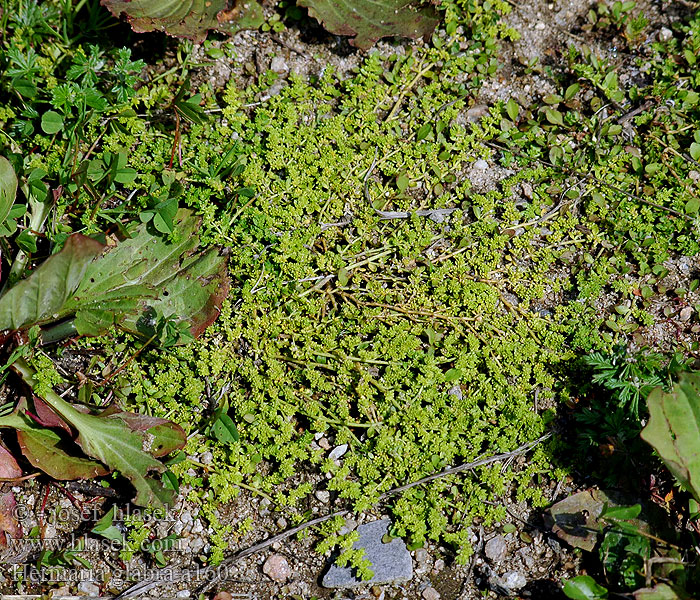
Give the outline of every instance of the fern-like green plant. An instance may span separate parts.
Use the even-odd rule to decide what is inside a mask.
[[[656,387],[669,388],[672,383],[672,377],[685,368],[686,364],[681,355],[675,355],[669,360],[663,355],[658,353],[642,352],[636,355],[629,355],[624,347],[618,347],[613,354],[607,355],[597,352],[584,358],[584,364],[592,369],[592,382],[611,392],[611,398],[618,407],[629,411],[633,417],[638,419],[640,415],[640,399],[644,398]]]

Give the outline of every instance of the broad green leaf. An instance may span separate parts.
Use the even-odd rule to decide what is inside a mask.
[[[545,116],[549,122],[556,125],[563,126],[563,117],[561,112],[552,108],[546,107],[545,110]]]
[[[220,442],[225,444],[232,445],[239,441],[239,434],[235,425],[230,417],[225,413],[220,415],[216,421],[212,424],[211,431],[214,437]]]
[[[0,329],[13,329],[51,322],[75,315],[75,328],[80,335],[101,335],[115,324],[140,337],[150,338],[156,333],[157,317],[184,323],[192,337],[198,337],[219,314],[219,308],[228,291],[225,258],[214,248],[198,253],[199,240],[196,236],[200,221],[188,211],[178,211],[174,224],[177,241],[172,243],[149,231],[147,225],[138,226],[131,238],[106,248],[100,243],[79,234],[70,236],[61,252],[49,258],[28,277],[13,287],[0,298]]]
[[[79,319],[76,323],[79,333],[87,334],[80,326],[93,317],[93,324],[97,318],[107,319],[114,306],[114,322],[127,331],[143,337],[151,337],[154,333],[153,313],[168,318],[175,317],[187,322],[192,336],[197,338],[219,314],[219,308],[228,291],[229,282],[226,273],[225,260],[214,247],[202,253],[197,253],[199,221],[189,211],[180,210],[176,219],[177,242],[173,243],[149,232],[147,225],[141,225],[130,239],[110,248],[88,268],[81,286],[69,304],[76,312]]]
[[[572,600],[597,600],[607,598],[608,594],[607,589],[598,584],[592,577],[586,575],[575,577],[566,581],[563,590],[565,595]]]
[[[81,455],[79,448],[66,437],[62,437],[57,431],[38,424],[26,415],[26,400],[21,400],[12,414],[0,418],[0,427],[15,428],[20,449],[29,462],[55,479],[66,480],[94,477],[107,474],[109,470],[100,463]]]
[[[463,375],[462,370],[455,368],[451,368],[446,372],[444,376],[447,383],[452,382],[460,379]]]
[[[4,157],[0,156],[0,225],[4,223],[9,214],[14,202],[18,185],[18,181],[13,168],[8,160]]]
[[[433,126],[432,123],[426,123],[417,130],[416,137],[417,142],[427,138],[433,130]]]
[[[619,520],[628,520],[637,518],[641,512],[641,505],[637,504],[630,506],[611,506],[606,504],[598,518],[605,518]]]
[[[322,22],[325,28],[334,34],[353,36],[350,43],[359,48],[367,49],[380,39],[387,37],[403,37],[415,39],[430,35],[438,23],[436,12],[430,7],[418,8],[419,3],[412,0],[299,0],[298,4],[307,7],[311,16]]]
[[[563,101],[564,98],[556,94],[549,94],[545,96],[544,95],[543,100],[544,102],[549,105],[555,105]]]
[[[225,0],[101,0],[101,4],[117,17],[124,14],[134,30],[140,32],[160,31],[176,37],[185,37],[201,43],[206,37],[208,30],[214,30],[232,35],[243,29],[257,29],[264,21],[262,7],[254,0],[236,0],[232,2]]]
[[[167,489],[172,489],[175,494],[179,494],[179,488],[180,490],[179,482],[177,478],[170,470],[166,470],[163,474],[162,478],[163,484]]]
[[[692,142],[690,146],[690,154],[693,160],[698,161],[700,161],[700,143],[694,142]]]
[[[83,456],[78,447],[74,447],[74,452],[70,452],[70,445],[54,430],[39,426],[28,425],[24,430],[17,430],[17,439],[23,454],[31,464],[45,472],[52,478],[60,480],[89,479],[106,474],[110,471],[101,463]]]
[[[12,79],[12,87],[17,93],[26,98],[34,98],[37,92],[37,88],[35,84],[30,80],[26,78],[19,77]]]
[[[21,217],[25,214],[27,209],[26,205],[20,204],[14,204],[12,207],[6,217],[4,222],[0,223],[0,236],[6,237],[14,234],[17,229],[17,219]]]
[[[112,470],[116,470],[130,481],[137,492],[133,502],[141,506],[160,506],[171,505],[174,499],[173,491],[165,489],[161,482],[148,476],[152,472],[162,473],[166,468],[143,448],[146,441],[145,436],[132,430],[124,420],[115,415],[105,417],[82,413],[55,393],[50,391],[43,394],[43,400],[79,433],[76,442],[87,455],[98,460]],[[14,363],[13,368],[31,388],[35,387],[34,371],[22,358]]]
[[[119,528],[114,525],[114,519],[116,511],[116,507],[113,505],[109,511],[94,524],[96,525],[92,528],[91,532],[113,541],[124,542],[124,535]]]
[[[81,234],[73,234],[67,240],[62,250],[45,261],[27,278],[19,282],[0,297],[0,330],[7,329],[13,330],[29,325],[59,319],[67,315],[65,304],[78,288],[90,262],[103,250],[104,246],[99,242]]]
[[[680,595],[670,586],[664,583],[659,583],[653,588],[647,588],[639,589],[633,593],[635,600],[686,600],[690,597],[685,594]]]
[[[187,441],[187,437],[182,427],[166,419],[133,413],[120,411],[114,407],[101,412],[100,417],[117,417],[123,420],[133,432],[146,432],[148,440],[147,449],[149,453],[156,457],[162,457],[176,450],[183,448]]]
[[[516,121],[520,110],[518,103],[512,98],[510,98],[505,106],[507,114],[512,121]]]
[[[28,254],[34,254],[37,250],[37,238],[35,234],[29,229],[25,229],[20,232],[20,234],[16,237],[15,242],[20,249],[24,252]]]
[[[662,460],[681,485],[691,493],[696,500],[700,502],[700,373],[686,373],[681,376],[679,382],[674,385],[671,392],[665,392],[660,388],[653,389],[647,400],[650,417],[648,423],[641,433],[641,437],[654,448]]]
[[[574,97],[579,91],[580,90],[580,86],[578,83],[574,83],[567,87],[567,88],[564,94],[564,100],[567,101]]]

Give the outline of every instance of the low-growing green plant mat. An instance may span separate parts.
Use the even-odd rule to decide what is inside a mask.
[[[498,18],[508,4],[457,0],[446,4],[444,28],[427,47],[408,47],[389,55],[371,54],[343,81],[328,67],[311,83],[292,74],[279,94],[271,95],[278,76],[269,70],[243,91],[235,80],[219,91],[204,85],[188,100],[182,64],[161,78],[135,68],[123,51],[60,47],[61,70],[44,47],[27,44],[30,28],[12,18],[4,51],[13,68],[0,79],[5,102],[0,123],[12,135],[3,148],[24,181],[65,186],[52,208],[45,235],[52,244],[76,232],[91,235],[139,218],[168,236],[168,216],[178,204],[202,216],[201,243],[226,246],[232,287],[218,320],[196,343],[135,355],[129,335],[75,342],[95,355],[85,376],[98,383],[107,372],[115,395],[130,408],[177,421],[188,431],[187,455],[213,454],[207,464],[184,460],[170,470],[216,529],[207,561],[220,562],[235,525],[218,522],[214,509],[245,489],[287,508],[293,522],[305,521],[305,507],[320,479],[331,493],[332,505],[359,511],[370,508],[386,490],[482,455],[509,451],[542,435],[554,422],[559,401],[577,393],[567,387],[566,372],[580,355],[631,340],[655,322],[650,302],[669,291],[663,285],[665,261],[698,253],[697,203],[690,183],[698,124],[698,97],[676,79],[698,80],[694,57],[700,46],[700,21],[681,22],[669,43],[652,45],[646,85],[624,88],[612,66],[591,52],[571,52],[568,66],[552,77],[560,92],[530,106],[515,100],[496,104],[479,124],[464,118],[484,80],[498,71],[498,38],[514,35]],[[506,496],[543,505],[543,488],[572,468],[556,440],[524,459],[408,490],[386,507],[395,519],[392,534],[406,537],[413,548],[437,539],[464,561],[471,554],[469,525],[504,518],[504,508],[488,504]],[[103,62],[104,81],[80,77],[80,66],[106,57],[121,64],[121,75],[142,78],[137,93],[123,95]],[[28,214],[19,216],[10,244],[36,256]],[[61,111],[67,87],[81,99],[82,111],[64,110],[63,128],[49,111]],[[349,450],[336,463],[313,439],[318,433]],[[335,519],[324,526],[322,550],[341,541]],[[122,554],[126,559],[139,547],[134,534]],[[670,291],[681,303],[691,288]],[[90,394],[101,400],[107,391],[95,385]],[[484,172],[496,172],[480,187]]]

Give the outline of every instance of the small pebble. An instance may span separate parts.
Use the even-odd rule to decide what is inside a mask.
[[[659,31],[657,35],[658,40],[663,43],[663,42],[667,42],[671,40],[673,36],[673,32],[668,28],[666,27],[662,27]]]
[[[516,592],[527,585],[527,580],[524,575],[516,571],[508,571],[501,577],[496,579],[496,583],[501,587],[511,592]]]
[[[200,533],[204,531],[204,528],[202,523],[198,518],[193,524],[192,529],[191,527],[190,533],[195,534],[196,534]]]
[[[287,560],[284,556],[277,554],[272,554],[265,562],[263,566],[263,573],[270,577],[273,581],[282,582],[286,581],[291,576],[292,572]]]
[[[190,511],[186,510],[185,512],[184,510],[180,516],[179,521],[183,523],[189,523],[193,521],[193,519],[192,515]]]
[[[206,544],[204,540],[200,538],[195,538],[190,541],[188,549],[190,553],[194,554],[198,554],[203,549]]]
[[[226,591],[221,591],[216,594],[212,600],[233,600],[233,598],[232,594]]]
[[[276,522],[277,526],[281,529],[286,529],[288,525],[287,521],[284,517],[280,517]]]
[[[488,106],[484,105],[475,105],[466,111],[466,120],[469,122],[477,122],[483,117],[489,114],[489,110]]]
[[[426,549],[424,548],[418,548],[414,553],[414,557],[417,563],[424,563],[426,562],[428,558],[428,554]]]
[[[345,521],[344,526],[350,531],[352,531],[357,528],[358,525],[357,521],[351,518],[346,518]]]
[[[433,570],[436,572],[442,571],[445,567],[445,563],[443,559],[439,559],[437,560],[436,560],[433,566]]]
[[[275,56],[271,61],[270,66],[270,70],[276,73],[281,74],[288,72],[289,68],[285,60],[279,56]]]
[[[453,396],[459,400],[462,400],[463,396],[461,388],[459,385],[455,385],[449,389],[448,392],[449,395]]]
[[[535,29],[538,30],[543,30],[547,27],[546,26],[544,22],[539,22],[535,25]]]
[[[176,596],[177,599],[184,600],[190,597],[191,594],[189,590],[182,590],[177,592],[175,596]]]
[[[680,320],[683,322],[687,322],[691,317],[693,312],[693,308],[689,306],[683,308],[680,312]]]
[[[488,169],[488,164],[486,160],[482,159],[478,159],[474,164],[472,168],[480,170],[484,170]]]
[[[497,535],[486,542],[484,549],[485,556],[491,561],[495,563],[499,563],[505,559],[507,551],[507,545],[505,540],[502,535]]]
[[[209,451],[204,451],[200,456],[200,462],[205,465],[208,465],[212,463],[213,459],[213,454]]]
[[[321,437],[318,441],[318,445],[325,450],[329,450],[331,447],[330,443],[327,438],[323,437]]]
[[[348,444],[342,444],[333,449],[328,456],[332,460],[336,460],[343,456],[347,452],[348,448]]]
[[[326,490],[319,490],[315,492],[315,496],[320,502],[327,503],[330,501],[330,492]]]
[[[92,582],[88,581],[81,581],[77,587],[79,596],[80,595],[95,596],[99,596],[100,591],[98,585]]]
[[[434,587],[428,587],[423,590],[422,595],[423,600],[440,600],[440,594]]]

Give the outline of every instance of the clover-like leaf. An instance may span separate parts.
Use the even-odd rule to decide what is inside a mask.
[[[352,36],[351,44],[361,49],[367,49],[380,39],[387,37],[402,37],[416,39],[430,35],[438,23],[436,13],[431,6],[422,6],[414,0],[299,0],[299,4],[308,8],[311,15],[323,24],[326,29],[335,34]]]

